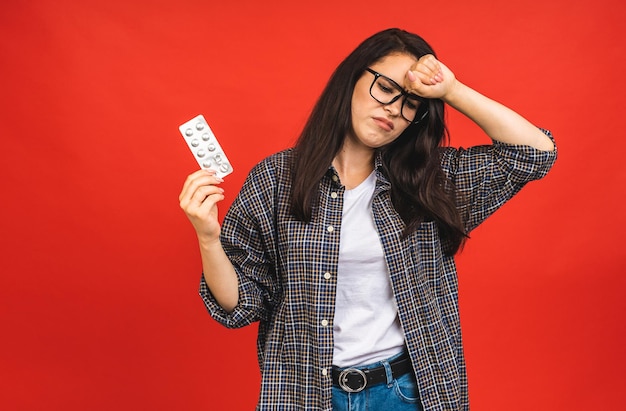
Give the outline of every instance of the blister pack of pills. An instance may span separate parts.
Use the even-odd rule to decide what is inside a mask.
[[[179,129],[195,158],[202,169],[211,169],[215,170],[218,177],[223,177],[233,172],[233,168],[205,119],[203,115],[199,115],[194,118],[181,125]]]

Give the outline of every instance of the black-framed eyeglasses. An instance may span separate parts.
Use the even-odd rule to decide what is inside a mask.
[[[404,119],[413,124],[419,123],[428,113],[427,108],[426,99],[412,93],[405,91],[403,87],[390,78],[370,68],[365,69],[375,76],[370,87],[370,96],[383,105],[390,105],[402,97],[401,114]]]

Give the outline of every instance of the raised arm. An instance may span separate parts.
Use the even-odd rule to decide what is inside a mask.
[[[484,130],[491,139],[510,144],[530,146],[542,151],[553,151],[555,148],[553,143],[540,129],[512,110],[501,104],[481,94],[457,80],[454,74],[446,66],[431,55],[426,55],[419,59],[407,73],[406,80],[406,86],[412,92],[426,98],[439,98],[452,107],[468,117]]]

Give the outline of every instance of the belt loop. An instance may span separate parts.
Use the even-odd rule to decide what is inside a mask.
[[[381,362],[384,367],[386,375],[387,381],[387,385],[388,385],[392,384],[393,380],[393,376],[391,367],[388,361],[389,360],[386,360],[381,361]]]

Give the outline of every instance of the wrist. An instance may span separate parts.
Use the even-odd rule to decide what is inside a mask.
[[[455,79],[448,90],[445,95],[441,97],[441,100],[452,107],[456,107],[463,98],[464,94],[466,93],[467,87],[462,83],[456,79]]]
[[[219,236],[211,236],[199,234],[197,236],[199,245],[201,249],[206,250],[210,250],[216,248],[221,248],[221,242]]]

